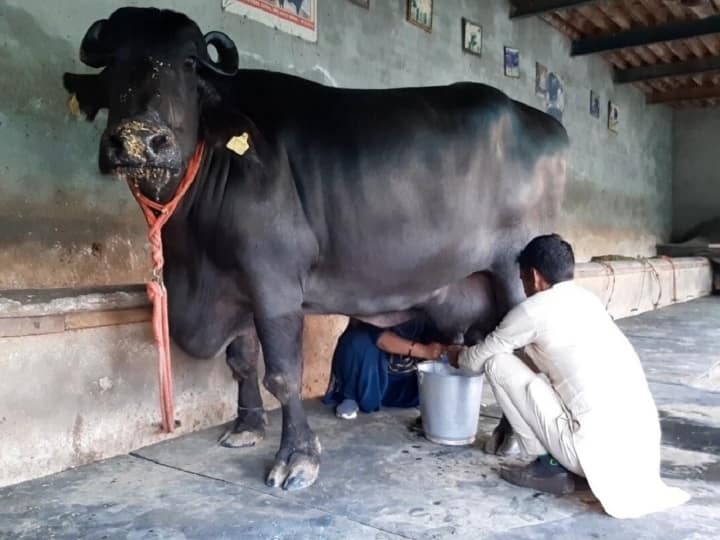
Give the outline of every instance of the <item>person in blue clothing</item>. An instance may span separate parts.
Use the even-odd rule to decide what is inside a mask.
[[[376,411],[383,407],[398,407],[405,408],[418,406],[419,400],[416,363],[425,360],[439,360],[448,348],[440,342],[443,338],[431,322],[426,317],[418,317],[390,328],[383,329],[352,318],[347,328],[339,338],[333,357],[330,384],[323,401],[326,405],[336,405],[335,411],[337,416],[344,419],[354,419],[359,411],[368,413]]]

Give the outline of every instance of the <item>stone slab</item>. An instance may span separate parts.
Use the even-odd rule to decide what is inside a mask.
[[[143,539],[297,539],[338,538],[358,540],[401,538],[352,519],[313,508],[306,504],[287,501],[224,481],[185,473],[131,456],[123,456],[56,475],[50,479],[17,485],[0,491],[0,538],[20,540],[56,539],[60,540]]]

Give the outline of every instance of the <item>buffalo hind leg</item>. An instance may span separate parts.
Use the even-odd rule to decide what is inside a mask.
[[[253,446],[264,439],[267,420],[260,392],[257,369],[259,353],[259,343],[253,327],[237,337],[226,349],[226,360],[238,384],[237,417],[233,425],[221,438],[219,442],[224,446],[236,448]]]
[[[510,310],[526,299],[515,260],[508,258],[492,267],[492,276],[496,298],[496,304],[501,318],[505,317]],[[517,455],[522,453],[519,443],[509,422],[503,413],[500,421],[484,445],[484,449],[486,453],[505,456]],[[512,249],[509,253],[516,253]]]
[[[319,471],[321,448],[318,438],[309,426],[301,399],[302,377],[302,346],[303,314],[300,312],[274,318],[256,318],[256,327],[263,349],[266,370],[263,384],[280,401],[282,416],[282,433],[280,447],[276,455],[274,464],[267,477],[266,484],[271,487],[281,487],[287,490],[293,490],[305,488],[313,484],[317,478]]]

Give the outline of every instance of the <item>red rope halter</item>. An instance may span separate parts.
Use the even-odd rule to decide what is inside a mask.
[[[159,204],[144,196],[136,183],[128,181],[132,193],[143,211],[149,227],[148,237],[150,242],[153,267],[152,279],[147,283],[147,293],[153,305],[152,323],[155,341],[158,349],[159,387],[163,431],[170,433],[174,431],[175,422],[170,340],[169,333],[167,293],[163,280],[162,273],[164,262],[161,231],[196,178],[204,152],[204,143],[199,142],[189,163],[184,176],[173,198],[167,204]]]

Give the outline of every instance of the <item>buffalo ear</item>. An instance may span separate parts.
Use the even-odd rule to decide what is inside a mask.
[[[97,74],[81,74],[65,73],[63,76],[63,84],[65,88],[76,100],[75,107],[79,106],[79,110],[86,115],[87,119],[92,122],[100,109],[108,107],[107,95],[103,77],[103,73]],[[73,108],[73,102],[71,97],[71,111]]]

